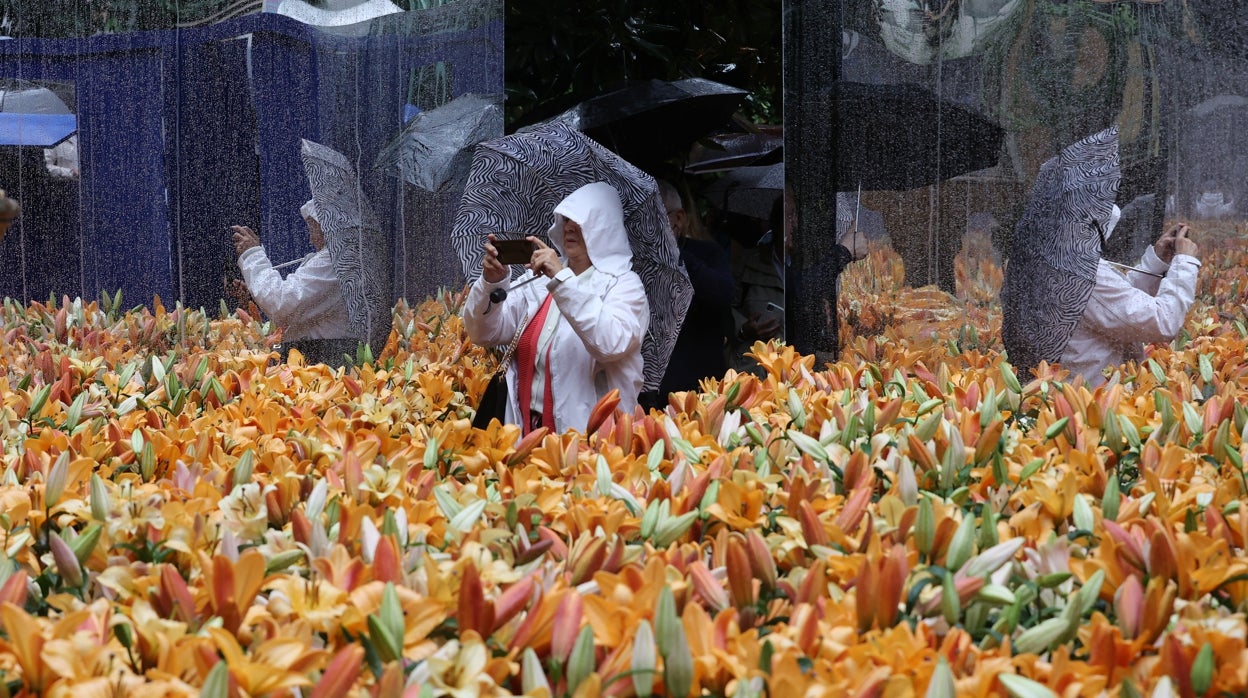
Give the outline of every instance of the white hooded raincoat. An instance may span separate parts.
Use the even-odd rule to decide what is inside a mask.
[[[1061,365],[1074,374],[1083,375],[1089,386],[1096,386],[1106,382],[1104,368],[1144,359],[1143,343],[1167,342],[1177,336],[1193,303],[1200,261],[1188,255],[1175,255],[1169,266],[1161,260],[1150,245],[1137,267],[1165,278],[1119,269],[1102,259],[1098,266],[1096,284],[1086,308],[1061,357]],[[1105,237],[1112,231],[1120,213],[1116,206]]]
[[[533,317],[549,293],[560,315],[551,344],[550,361],[556,430],[584,429],[595,404],[612,389],[619,389],[622,410],[632,411],[643,382],[642,342],[649,324],[649,307],[643,282],[631,269],[632,256],[618,192],[610,185],[600,182],[583,186],[564,199],[555,209],[555,221],[548,234],[558,251],[563,254],[563,223],[569,219],[580,224],[592,268],[564,283],[554,279],[527,284],[508,294],[507,298],[488,312],[490,294],[495,288],[511,289],[511,278],[493,284],[480,277],[472,285],[463,313],[466,330],[473,342],[488,346],[508,346],[518,330]],[[517,382],[518,370],[514,360],[507,371],[508,393],[507,422],[520,423]],[[532,277],[531,270],[516,280],[516,285]]]

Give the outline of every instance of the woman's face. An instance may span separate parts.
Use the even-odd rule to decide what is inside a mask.
[[[574,221],[570,220],[565,220],[563,228],[564,239],[563,242],[564,252],[569,261],[577,260],[589,262],[589,258],[582,234],[582,230],[580,225]]]
[[[322,229],[319,223],[315,218],[304,218],[309,231],[309,240],[315,249],[319,251],[325,247],[325,241]]]

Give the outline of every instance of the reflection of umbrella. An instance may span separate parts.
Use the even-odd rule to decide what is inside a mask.
[[[19,81],[6,83],[0,90],[0,112],[5,112],[31,114],[68,114],[72,113],[66,104],[50,89]]]
[[[685,172],[692,174],[703,174],[721,171],[739,167],[770,165],[783,161],[783,136],[764,132],[757,133],[728,133],[715,135],[694,146]]]
[[[1098,227],[1109,220],[1121,177],[1118,130],[1115,126],[1066,148],[1041,167],[1030,198],[1017,227],[1002,290],[1003,341],[1012,363],[1029,371],[1041,361],[1059,361],[1093,291],[1102,248]]]
[[[553,219],[553,209],[565,197],[585,184],[602,181],[612,185],[621,195],[633,259],[633,268],[646,286],[651,317],[643,348],[645,390],[657,389],[692,296],[692,287],[683,268],[654,179],[567,125],[555,122],[478,145],[452,232],[452,240],[469,280],[481,274],[482,240],[487,233],[501,231],[534,235],[544,239]]]
[[[368,341],[374,352],[380,352],[390,333],[392,310],[389,267],[390,261],[385,238],[364,196],[352,165],[344,155],[323,145],[303,139],[301,154],[316,207],[317,219],[320,224],[341,285],[349,316],[351,335]]]
[[[735,169],[721,177],[703,190],[703,195],[718,209],[762,219],[768,219],[776,200],[782,196],[785,181],[784,164],[780,164],[760,167],[743,167]]]
[[[397,138],[385,147],[377,157],[376,166],[424,190],[436,193],[461,185],[471,163],[471,147],[484,140],[497,137],[503,133],[502,97],[498,95],[465,94],[431,111],[421,112],[409,121]]]
[[[703,195],[718,209],[762,219],[769,219],[774,203],[781,197],[784,186],[784,164],[780,163],[772,166],[738,168],[724,175],[703,190]],[[837,238],[844,234],[857,217],[859,230],[871,240],[885,236],[883,216],[877,211],[862,207],[859,198],[848,192],[837,192]]]
[[[50,148],[62,142],[76,131],[76,118],[65,103],[51,89],[18,81],[5,83],[0,89],[0,145],[15,145]]]
[[[933,93],[915,85],[882,85],[842,82],[835,87],[836,130],[839,141],[836,181],[838,191],[864,190],[907,190],[936,183],[946,179],[997,164],[1004,132],[1002,128],[966,107],[941,99]]]
[[[727,122],[748,92],[701,78],[691,78],[672,82],[653,80],[634,83],[583,102],[551,120],[565,123],[585,133],[629,161],[648,165],[687,151],[696,140]]]

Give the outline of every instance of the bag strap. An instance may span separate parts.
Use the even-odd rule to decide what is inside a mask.
[[[518,326],[517,330],[501,359],[495,374],[496,375],[504,373],[508,367],[518,347],[519,342],[523,334],[536,315],[536,313]]]

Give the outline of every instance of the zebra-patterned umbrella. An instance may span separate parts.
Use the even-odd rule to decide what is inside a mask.
[[[1058,362],[1083,314],[1095,286],[1102,249],[1101,228],[1109,221],[1121,178],[1118,126],[1113,127],[1071,145],[1042,166],[1017,229],[1002,288],[1003,342],[1014,365],[1029,372],[1042,361]]]
[[[564,198],[585,184],[601,181],[610,184],[620,193],[633,259],[633,268],[646,286],[651,318],[642,349],[644,364],[644,390],[657,390],[693,294],[660,197],[655,179],[565,123],[551,123],[480,144],[476,150],[452,233],[452,242],[462,263],[465,276],[471,281],[481,274],[483,238],[490,233],[534,235],[550,244],[546,234],[554,219],[553,209]]]
[[[301,156],[309,182],[319,222],[347,305],[351,335],[369,343],[374,353],[378,353],[387,341],[392,321],[391,259],[386,238],[364,195],[353,167],[344,155],[324,145],[302,139]]]

